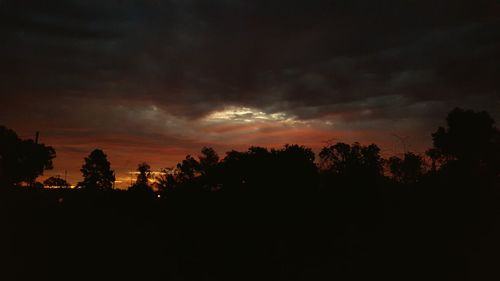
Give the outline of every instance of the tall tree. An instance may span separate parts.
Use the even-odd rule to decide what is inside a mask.
[[[38,176],[42,175],[44,170],[52,169],[52,161],[56,155],[55,151],[52,147],[36,143],[32,140],[21,140],[14,131],[0,125],[0,186],[9,186],[16,185],[21,183],[32,184]]]
[[[82,172],[83,177],[83,181],[78,185],[86,189],[101,190],[112,190],[115,179],[114,171],[110,167],[110,163],[107,159],[107,155],[100,149],[96,149],[91,152],[89,156],[85,158],[85,162],[80,171]]]
[[[434,149],[446,163],[456,163],[469,169],[474,169],[496,173],[500,172],[500,132],[495,126],[495,122],[487,112],[479,112],[457,108],[449,113],[446,119],[446,127],[439,127],[437,131],[432,134],[433,139]]]

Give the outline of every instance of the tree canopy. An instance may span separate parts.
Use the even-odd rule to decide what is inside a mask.
[[[320,164],[323,171],[331,173],[337,176],[356,178],[369,178],[380,177],[382,174],[384,161],[380,154],[380,148],[374,144],[364,146],[357,142],[351,145],[342,142],[323,148],[320,153]]]
[[[56,155],[54,148],[41,144],[36,143],[32,140],[21,140],[14,131],[0,125],[0,185],[5,186],[10,186],[22,183],[31,185],[37,177],[43,174],[44,170],[52,169],[52,161]]]
[[[500,173],[500,132],[495,126],[495,122],[489,114],[483,111],[479,112],[457,108],[449,113],[446,119],[446,127],[439,127],[436,132],[432,134],[433,142],[434,146],[433,150],[435,155],[438,155],[442,162],[449,164],[455,163],[462,166],[466,166],[468,170],[474,169],[496,174]]]
[[[388,163],[389,168],[391,173],[396,181],[404,183],[413,183],[417,182],[424,172],[424,162],[421,156],[415,154],[411,152],[407,152],[402,159],[396,156],[389,158]]]
[[[114,171],[110,167],[110,163],[107,159],[107,155],[100,149],[96,149],[90,153],[88,157],[85,158],[85,162],[80,171],[82,172],[83,177],[83,181],[79,185],[80,187],[93,190],[108,190],[112,189],[115,179]]]

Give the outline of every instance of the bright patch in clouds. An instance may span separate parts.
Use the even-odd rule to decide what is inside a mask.
[[[325,138],[324,133],[321,129],[316,127],[323,122],[316,120],[299,120],[295,116],[282,112],[268,113],[258,108],[230,106],[208,115],[201,120],[202,127],[199,128],[202,134],[198,135],[198,139],[215,145],[219,147],[227,146],[227,150],[236,148],[245,149],[252,145],[257,145],[271,147],[279,147],[287,143],[295,143],[308,144],[315,143]]]
[[[274,113],[268,113],[261,111],[257,109],[246,107],[240,107],[230,106],[232,107],[227,107],[223,110],[214,112],[209,115],[205,117],[205,121],[212,122],[233,122],[237,123],[266,122],[270,121],[275,122],[281,122],[289,124],[301,123],[293,117],[288,116],[287,114],[282,112]]]

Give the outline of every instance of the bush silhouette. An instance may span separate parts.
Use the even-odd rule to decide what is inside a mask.
[[[48,177],[43,183],[43,184],[45,187],[54,188],[68,188],[71,186],[66,180],[62,179],[59,177]]]

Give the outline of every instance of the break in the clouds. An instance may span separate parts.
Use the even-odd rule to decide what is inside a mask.
[[[411,135],[418,147],[452,107],[460,106],[489,111],[498,118],[500,105],[500,22],[498,1],[401,1],[335,0],[329,1],[198,1],[192,0],[146,1],[115,0],[105,1],[39,1],[1,0],[0,5],[0,76],[1,122],[25,134],[38,130],[55,143],[61,157],[67,164],[74,155],[80,157],[94,146],[109,148],[126,171],[125,162],[141,162],[150,157],[157,165],[195,150],[202,145],[213,145],[221,149],[238,148],[248,144],[277,145],[287,142],[298,142],[318,147],[326,139],[390,142],[387,136],[396,133]],[[162,158],[155,151],[173,154]]]

